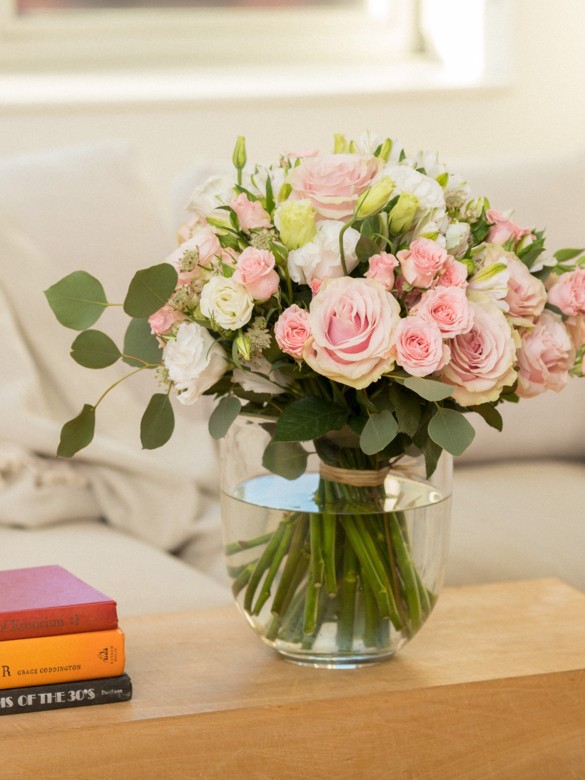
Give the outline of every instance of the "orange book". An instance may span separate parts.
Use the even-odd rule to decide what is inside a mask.
[[[4,641],[0,642],[0,689],[5,689],[117,676],[123,674],[125,662],[124,637],[123,632],[118,629]]]

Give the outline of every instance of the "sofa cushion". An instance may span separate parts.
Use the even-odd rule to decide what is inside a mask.
[[[455,585],[555,576],[585,591],[585,568],[583,564],[583,551],[585,547],[585,463],[556,460],[526,461],[516,460],[502,460],[498,463],[457,465],[454,472],[453,519],[447,579],[448,584]]]
[[[174,557],[157,549],[151,545],[99,522],[77,521],[32,530],[0,527],[0,569],[7,569],[57,563],[117,600],[119,617],[123,628],[123,618],[132,615],[202,609],[224,606],[232,603],[231,593],[212,579]]]

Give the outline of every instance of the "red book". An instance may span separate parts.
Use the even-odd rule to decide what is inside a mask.
[[[116,602],[78,578],[59,565],[37,567],[0,571],[0,641],[114,629],[118,624]]]

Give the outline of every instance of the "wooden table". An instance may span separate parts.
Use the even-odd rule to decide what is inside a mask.
[[[133,618],[122,621],[127,637],[127,669],[134,682],[134,699],[129,703],[0,717],[0,778],[77,779],[209,779],[293,779],[465,780],[490,778],[524,780],[585,778],[585,595],[554,579],[445,589],[426,627],[399,655],[384,664],[351,671],[315,670],[286,663],[260,642],[234,609]]]

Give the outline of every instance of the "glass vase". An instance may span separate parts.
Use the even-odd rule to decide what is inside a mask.
[[[429,617],[442,587],[449,537],[452,458],[444,452],[430,480],[426,478],[424,458],[418,453],[403,455],[382,468],[363,468],[369,465],[351,431],[344,431],[302,446],[310,452],[306,471],[296,479],[285,479],[262,467],[263,454],[275,425],[264,418],[238,416],[221,445],[222,517],[227,568],[238,608],[261,639],[289,661],[321,667],[351,668],[389,658],[414,636]]]

